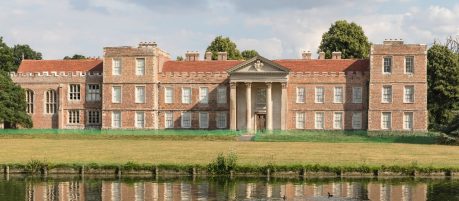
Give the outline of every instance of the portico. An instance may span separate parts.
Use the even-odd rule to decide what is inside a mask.
[[[286,130],[287,94],[287,84],[289,69],[288,69],[261,56],[257,56],[228,70],[230,77],[230,129],[235,130],[246,130],[250,132],[266,130]]]

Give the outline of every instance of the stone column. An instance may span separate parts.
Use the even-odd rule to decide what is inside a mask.
[[[237,119],[237,114],[236,101],[237,103],[236,94],[236,89],[237,83],[235,82],[230,82],[230,129],[232,130],[236,130],[237,128],[237,123],[236,125]]]
[[[267,130],[271,130],[273,129],[272,120],[273,111],[272,110],[272,84],[273,83],[269,82],[265,84],[267,85],[266,93],[266,97],[267,117],[267,127],[266,125]]]
[[[287,95],[287,83],[281,83],[282,88],[281,103],[281,130],[287,130]]]
[[[252,124],[253,126],[252,119],[252,113],[251,108],[252,110],[251,97],[251,82],[247,82],[245,83],[246,89],[246,101],[247,115],[246,119],[247,125],[247,131],[252,131]]]

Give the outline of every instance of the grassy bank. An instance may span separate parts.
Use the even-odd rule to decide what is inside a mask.
[[[459,167],[459,146],[453,146],[388,143],[334,143],[312,142],[255,142],[192,140],[143,140],[127,138],[114,139],[110,138],[102,138],[95,140],[80,139],[40,138],[31,139],[13,135],[7,135],[7,138],[0,138],[0,164],[13,163],[24,164],[33,159],[55,163],[74,164],[72,163],[87,164],[93,163],[102,164],[124,164],[128,162],[156,164],[189,164],[206,165],[216,157],[217,153],[225,153],[232,152],[236,154],[240,165],[263,165],[268,164],[279,165],[302,164],[311,164],[345,166],[360,165],[379,166],[383,165],[388,166],[394,165],[405,166],[415,163],[421,166],[446,167]]]
[[[254,139],[255,141],[272,142],[327,142],[331,143],[342,142],[359,143],[357,142],[368,143],[398,143],[421,144],[435,144],[439,135],[438,133],[430,132],[425,133],[409,132],[371,132],[362,130],[358,131],[318,131],[311,130],[309,131],[276,131],[260,133],[257,133]]]

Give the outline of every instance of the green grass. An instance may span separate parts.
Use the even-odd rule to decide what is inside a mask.
[[[362,131],[315,131],[311,130],[309,131],[276,131],[260,133],[257,133],[254,139],[255,141],[274,142],[321,142],[336,143],[340,142],[357,143],[398,143],[421,144],[435,144],[439,135],[438,133],[429,132],[425,133],[405,132],[371,132],[360,130]]]

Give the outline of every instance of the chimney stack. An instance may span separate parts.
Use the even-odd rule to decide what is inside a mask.
[[[222,61],[226,61],[227,59],[227,52],[218,52],[218,59],[216,60]]]
[[[307,51],[303,51],[302,55],[302,59],[305,60],[310,60],[311,58],[312,53],[309,51],[305,52]]]
[[[208,61],[212,60],[212,52],[208,51],[206,52],[205,53],[205,60]]]
[[[319,59],[321,59],[321,60],[325,59],[325,52],[321,51],[323,52],[319,52]]]
[[[199,59],[199,52],[195,51],[187,51],[185,55],[186,59],[185,57],[185,61],[198,61]]]
[[[332,59],[341,59],[341,54],[343,53],[339,52],[332,52]]]
[[[150,48],[157,47],[157,46],[156,42],[140,42],[138,47],[141,48]]]

